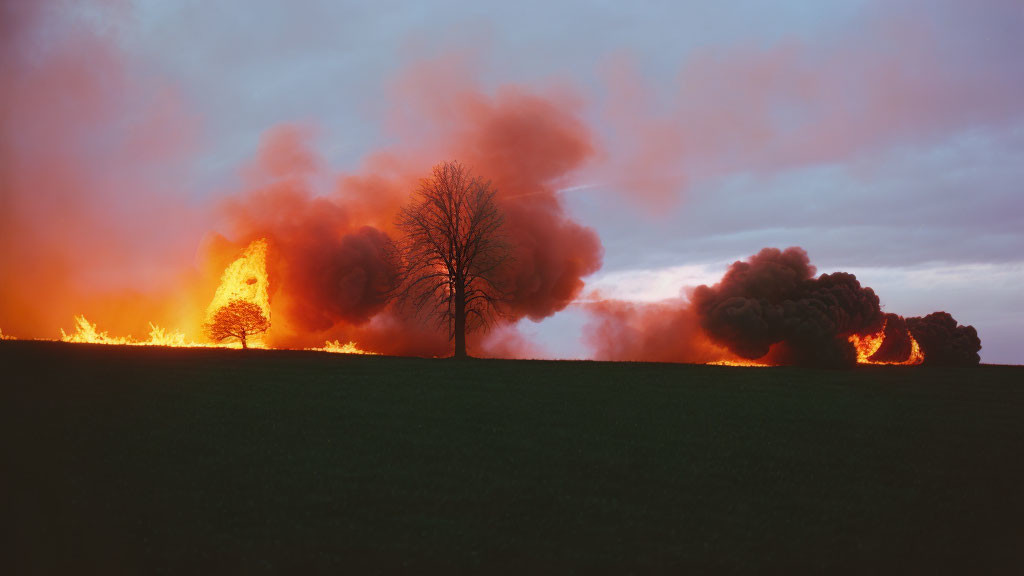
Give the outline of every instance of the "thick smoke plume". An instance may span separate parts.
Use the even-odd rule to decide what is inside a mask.
[[[402,150],[381,152],[371,157],[359,172],[337,175],[334,190],[318,191],[314,183],[330,175],[311,148],[309,131],[297,126],[283,125],[267,133],[257,159],[247,172],[251,186],[230,200],[224,210],[236,248],[252,239],[266,236],[270,242],[271,297],[278,321],[268,340],[277,346],[310,346],[328,339],[351,339],[376,352],[442,356],[448,349],[447,335],[389,306],[387,296],[397,278],[398,263],[393,250],[394,219],[398,209],[439,158],[460,159],[476,173],[492,181],[505,217],[505,230],[513,251],[505,284],[511,288],[503,311],[505,320],[542,319],[568,306],[583,288],[583,278],[601,268],[602,246],[594,231],[568,218],[557,187],[594,152],[590,135],[566,100],[529,93],[517,88],[503,88],[491,97],[470,86],[459,86],[443,97],[460,103],[458,115],[426,116],[431,122],[412,131]],[[533,350],[520,337],[499,341],[479,336],[469,342],[480,353],[513,356]],[[428,133],[430,145],[419,151],[416,142]],[[402,84],[408,90],[415,77]]]
[[[948,312],[940,311],[921,317],[907,318],[906,323],[925,355],[924,364],[929,365],[977,365],[980,361],[979,352],[981,348],[981,342],[974,327],[960,325]]]
[[[394,214],[434,163],[457,159],[494,182],[514,249],[507,320],[548,318],[578,298],[586,277],[600,268],[604,252],[596,232],[569,217],[558,190],[583,173],[652,206],[666,206],[690,181],[725,174],[737,168],[767,171],[840,159],[972,126],[1002,123],[1016,113],[1024,86],[1013,74],[1021,35],[1005,34],[996,45],[983,42],[995,22],[1019,22],[1020,11],[1009,1],[994,11],[944,10],[944,18],[963,25],[962,59],[944,57],[945,28],[929,20],[912,29],[875,17],[821,49],[800,43],[691,54],[681,65],[679,90],[663,101],[624,65],[610,71],[611,84],[603,116],[565,88],[545,91],[513,86],[482,90],[457,57],[414,63],[385,94],[389,147],[367,155],[358,168],[337,173],[314,152],[312,129],[283,124],[266,132],[259,156],[243,172],[244,182],[217,213],[193,186],[202,130],[176,85],[120,48],[114,35],[92,28],[85,22],[120,22],[121,4],[91,5],[80,12],[34,2],[0,2],[0,71],[6,80],[0,104],[0,328],[20,337],[52,337],[82,312],[113,333],[145,334],[151,320],[195,337],[221,271],[253,239],[267,237],[274,323],[267,342],[280,346],[316,346],[328,339],[354,340],[369,350],[391,354],[442,355],[449,350],[446,335],[392,310],[385,296],[397,273],[392,250]],[[740,357],[843,366],[853,357],[846,335],[876,331],[883,323],[877,297],[848,273],[817,276],[802,250],[767,251],[733,266],[720,284],[699,288],[684,300],[651,305],[606,302],[587,305],[596,319],[587,338],[601,358],[694,361]],[[934,314],[904,322],[932,363],[975,363],[980,344],[972,327],[958,326],[951,317]],[[475,336],[476,354],[535,355],[521,335],[506,326],[490,337]],[[901,358],[909,344],[899,320],[891,319],[878,359]],[[595,111],[611,128],[601,143],[582,119]],[[859,30],[868,30],[877,47],[865,53]]]
[[[816,271],[803,248],[790,247],[783,251],[768,247],[746,261],[732,264],[721,282],[713,286],[700,286],[692,293],[692,302],[701,326],[713,341],[722,345],[744,358],[755,359],[765,356],[774,344],[784,343],[779,360],[789,363],[833,366],[850,365],[856,363],[856,352],[847,339],[852,334],[874,331],[881,327],[882,319],[877,295],[870,288],[862,287],[854,275],[840,272],[813,277]]]
[[[885,315],[885,325],[884,340],[878,349],[868,360],[879,362],[903,362],[911,355],[912,339],[916,341],[924,355],[924,364],[945,366],[966,365],[977,365],[980,361],[981,342],[974,327],[958,325],[957,321],[947,312],[935,312],[926,316],[906,318],[890,313]]]
[[[386,307],[389,290],[396,284],[399,266],[389,236],[379,228],[365,224],[356,210],[333,198],[317,195],[311,182],[317,176],[321,162],[307,146],[308,133],[298,126],[281,126],[266,134],[257,162],[248,172],[255,188],[227,202],[224,212],[231,225],[233,235],[243,245],[256,237],[269,240],[268,269],[271,285],[271,300],[277,320],[270,338],[278,344],[313,345],[313,341],[304,341],[301,336],[308,333],[319,337],[339,323],[363,324]],[[237,250],[237,245],[228,244],[228,248]]]
[[[739,358],[775,364],[834,367],[853,366],[857,361],[857,351],[849,340],[851,335],[874,335],[884,328],[885,340],[869,359],[873,362],[905,362],[911,354],[911,334],[919,344],[928,365],[977,364],[980,341],[973,327],[958,326],[949,314],[940,311],[921,318],[907,318],[881,312],[879,299],[872,289],[861,285],[854,275],[840,272],[818,276],[803,248],[793,247],[784,250],[767,247],[745,261],[734,262],[718,284],[692,289],[688,300],[678,299],[651,304],[599,301],[585,305],[591,317],[585,338],[598,359],[685,362],[730,361]]]
[[[188,164],[200,156],[193,142],[199,132],[174,89],[157,76],[151,77],[109,38],[51,7],[3,2],[1,67],[10,83],[0,95],[0,184],[0,274],[0,327],[20,337],[54,337],[82,312],[111,333],[145,335],[151,321],[201,339],[199,327],[222,270],[254,239],[267,237],[273,325],[266,342],[275,346],[316,346],[329,339],[355,340],[371,351],[394,354],[444,355],[449,347],[446,334],[392,310],[386,297],[398,271],[393,249],[395,214],[433,165],[444,160],[460,160],[497,187],[515,257],[506,273],[511,292],[504,314],[508,321],[546,318],[569,305],[583,288],[583,278],[601,268],[603,249],[596,233],[567,216],[558,189],[597,152],[592,135],[581,119],[579,100],[564,91],[539,92],[512,86],[486,91],[479,88],[468,71],[450,59],[416,64],[393,83],[389,140],[398,144],[369,154],[356,170],[333,171],[314,149],[314,127],[285,124],[266,131],[257,157],[240,171],[242,183],[219,209],[186,203]],[[519,333],[506,327],[503,339],[478,334],[471,342],[477,354],[524,355],[537,353]],[[121,22],[117,6],[102,17]]]

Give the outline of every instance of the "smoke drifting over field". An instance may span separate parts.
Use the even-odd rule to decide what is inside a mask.
[[[3,73],[14,81],[2,95],[3,210],[0,214],[0,247],[4,277],[1,288],[3,329],[23,337],[51,337],[81,312],[100,320],[105,330],[141,333],[150,321],[183,329],[194,338],[221,270],[255,238],[269,239],[268,266],[275,321],[267,343],[278,346],[309,346],[340,338],[356,339],[375,352],[444,355],[448,346],[446,334],[399,314],[388,305],[387,292],[396,280],[397,264],[392,248],[394,215],[432,165],[444,159],[459,159],[497,187],[514,259],[506,274],[511,293],[504,313],[509,320],[545,318],[569,305],[583,288],[583,278],[600,268],[603,249],[596,233],[567,216],[557,189],[596,152],[591,133],[580,119],[575,97],[508,86],[487,93],[457,72],[457,57],[409,68],[394,84],[394,147],[369,154],[362,167],[349,173],[334,172],[316,153],[313,126],[283,124],[265,131],[257,158],[238,171],[244,184],[226,200],[183,207],[178,199],[185,182],[173,179],[176,167],[199,153],[188,130],[192,124],[171,87],[132,69],[124,54],[108,39],[69,22],[49,22],[49,10],[4,3]],[[519,336],[498,340],[480,337],[479,350],[511,355],[531,348]],[[195,265],[189,255],[205,231],[207,235]],[[447,79],[441,88],[436,85],[440,73]]]
[[[656,303],[638,303],[610,300],[589,303],[585,305],[591,321],[584,327],[584,341],[593,350],[595,359],[615,361],[683,362],[698,363],[740,358],[723,347],[713,343],[703,331],[693,309],[684,300],[677,299]]]
[[[141,334],[152,321],[196,337],[221,272],[253,240],[265,237],[273,324],[266,343],[286,347],[318,346],[326,340],[354,340],[368,350],[388,354],[445,355],[449,347],[446,333],[402,314],[386,297],[397,280],[394,216],[434,163],[457,159],[494,184],[513,255],[504,282],[511,288],[502,312],[508,324],[522,319],[542,321],[578,300],[587,277],[601,268],[605,250],[596,231],[569,215],[559,189],[596,178],[621,195],[630,206],[672,206],[692,177],[726,174],[725,166],[753,171],[826,161],[966,125],[1004,122],[1018,111],[1018,83],[1000,91],[985,88],[1008,75],[940,58],[930,48],[944,37],[934,22],[907,36],[869,18],[885,57],[862,52],[857,38],[843,36],[822,53],[801,45],[694,55],[680,64],[680,91],[665,102],[625,60],[609,69],[603,98],[557,82],[554,87],[478,83],[464,62],[466,50],[410,64],[388,84],[384,117],[388,145],[365,153],[355,169],[340,171],[319,156],[317,124],[266,124],[255,159],[226,170],[239,178],[217,196],[192,189],[191,170],[216,155],[204,147],[202,122],[179,87],[124,49],[114,35],[77,19],[119,22],[120,5],[92,6],[81,14],[35,3],[2,2],[0,70],[7,81],[0,97],[0,326],[9,336],[52,337],[82,312],[112,332]],[[697,287],[686,298],[652,305],[609,301],[586,304],[593,318],[584,338],[600,359],[695,362],[752,359],[773,363],[844,366],[859,359],[850,337],[885,332],[873,360],[902,362],[918,344],[927,364],[976,364],[980,343],[975,330],[942,313],[908,319],[882,312],[877,294],[848,273],[818,275],[802,248],[768,249],[732,266],[717,285]],[[507,324],[492,334],[475,336],[470,351],[482,355],[522,356],[543,353]],[[906,61],[889,59],[908,38],[926,66],[920,74],[907,74]],[[969,28],[976,36],[988,29],[977,21]]]
[[[701,326],[712,339],[747,360],[766,356],[773,344],[784,343],[779,359],[790,363],[836,365],[853,364],[857,356],[847,340],[851,334],[873,332],[882,327],[878,296],[869,288],[862,287],[853,275],[843,273],[825,274],[817,278],[806,252],[799,248],[778,249],[766,248],[746,261],[733,263],[720,283],[710,287],[701,285],[693,292],[692,301]]]
[[[490,97],[469,86],[453,86],[451,93],[434,96],[461,103],[459,116],[437,118],[404,138],[406,149],[375,154],[362,171],[337,176],[335,189],[318,192],[313,183],[330,174],[310,146],[308,131],[296,126],[280,126],[266,135],[256,164],[247,171],[254,185],[231,199],[223,209],[233,234],[242,243],[266,236],[271,244],[269,265],[274,301],[282,325],[269,336],[271,344],[287,346],[309,346],[327,339],[348,338],[379,345],[394,353],[439,355],[447,352],[447,334],[427,329],[388,306],[386,296],[398,276],[398,263],[390,246],[395,237],[394,214],[437,158],[460,158],[477,173],[491,179],[505,217],[505,233],[512,247],[512,260],[505,273],[510,295],[503,311],[510,322],[526,317],[539,321],[568,306],[583,288],[583,277],[600,269],[603,248],[595,232],[569,218],[555,189],[594,152],[590,134],[566,102],[509,87]],[[414,74],[402,84],[404,89],[420,95]],[[506,355],[523,348],[505,342],[499,348]],[[418,150],[419,138],[429,138],[429,150]],[[440,106],[440,102],[416,102],[416,106]],[[410,332],[418,337],[415,343],[405,341]],[[479,344],[487,352],[486,337]]]
[[[912,339],[919,340],[926,364],[977,364],[980,342],[973,327],[959,326],[945,311],[910,319],[882,312],[878,297],[871,288],[862,286],[853,274],[839,272],[817,276],[804,249],[792,247],[782,250],[767,247],[746,260],[733,263],[720,282],[712,286],[702,285],[691,291],[689,299],[650,304],[630,304],[611,301],[589,304],[587,308],[592,316],[588,340],[598,358],[614,360],[629,359],[658,361],[701,362],[734,357],[774,364],[838,367],[855,365],[859,354],[850,337],[879,335],[880,346],[862,360],[877,363],[903,363],[911,357]],[[715,345],[728,352],[716,351]]]

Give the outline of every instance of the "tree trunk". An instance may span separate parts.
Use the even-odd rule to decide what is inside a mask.
[[[247,345],[246,336],[245,332],[242,332],[240,339],[242,346],[243,349],[247,349]]]
[[[466,322],[465,299],[465,288],[461,281],[457,280],[455,292],[455,307],[454,330],[455,349],[454,358],[459,359],[463,359],[467,357],[466,348]]]

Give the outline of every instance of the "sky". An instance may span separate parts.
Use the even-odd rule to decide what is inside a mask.
[[[687,288],[716,282],[731,263],[769,247],[802,246],[819,272],[848,271],[879,294],[884,310],[912,317],[943,309],[980,332],[982,362],[1024,364],[1024,306],[1024,79],[1019,60],[1024,51],[1024,4],[1013,1],[952,2],[806,1],[750,2],[350,2],[144,2],[4,3],[8,47],[4,126],[3,203],[14,216],[0,237],[0,274],[10,280],[31,262],[65,262],[64,273],[33,271],[23,283],[62,282],[95,293],[130,285],[142,293],[179,280],[182,263],[199,269],[212,237],[238,230],[221,208],[253,185],[270,134],[282,126],[301,127],[301,150],[310,150],[310,170],[302,172],[314,194],[326,194],[345,174],[364,179],[393,157],[429,158],[432,150],[485,155],[474,147],[437,144],[475,133],[461,113],[535,94],[569,119],[565,131],[585,133],[580,154],[537,184],[552,188],[564,217],[593,230],[601,242],[600,262],[574,294],[541,314],[523,314],[517,330],[541,356],[589,358],[587,303],[605,298],[649,303],[687,296]],[[111,255],[84,273],[75,268],[74,240],[85,236],[93,251]],[[0,329],[31,327],[51,317],[42,311],[30,320],[0,309]],[[26,199],[66,184],[73,192],[41,208]],[[53,155],[75,166],[57,173],[36,166]],[[32,307],[27,288],[4,295],[22,310]]]

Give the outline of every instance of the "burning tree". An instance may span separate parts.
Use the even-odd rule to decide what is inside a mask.
[[[247,337],[264,332],[270,328],[270,323],[260,307],[254,303],[239,299],[235,299],[230,301],[215,312],[210,322],[204,325],[207,335],[216,342],[220,342],[228,338],[237,338],[241,343],[243,349],[247,347]]]
[[[458,162],[445,162],[434,167],[432,177],[422,179],[410,202],[401,211],[395,223],[404,234],[399,246],[404,262],[403,281],[399,291],[400,301],[414,306],[416,312],[436,318],[440,324],[447,325],[449,336],[455,343],[454,358],[466,358],[466,331],[488,324],[503,296],[499,277],[502,267],[509,258],[509,249],[503,237],[504,218],[495,201],[496,192],[488,182],[472,175],[471,171]]]

